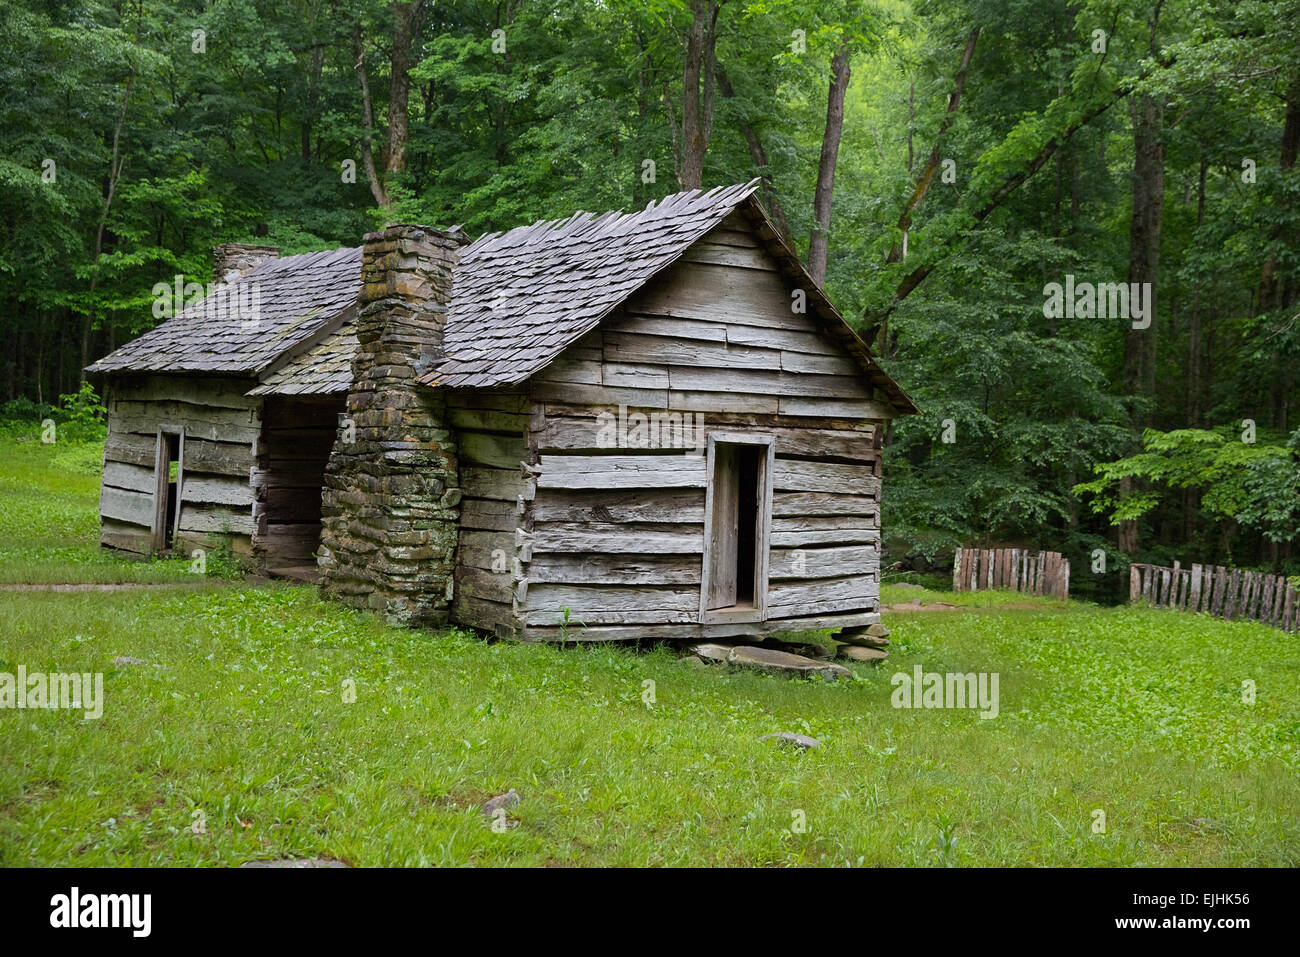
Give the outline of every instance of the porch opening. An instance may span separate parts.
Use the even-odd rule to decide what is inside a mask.
[[[261,557],[269,574],[306,581],[315,581],[317,574],[316,555],[321,539],[321,502],[325,471],[338,429],[338,415],[344,410],[345,400],[342,395],[318,397],[267,396],[263,409],[254,488],[256,524],[255,552]]]

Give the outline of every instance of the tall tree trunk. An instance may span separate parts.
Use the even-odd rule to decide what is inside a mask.
[[[746,141],[753,162],[763,183],[763,200],[770,214],[774,224],[782,234],[782,238],[793,248],[792,234],[785,214],[776,192],[769,158],[758,134],[746,119],[741,119],[739,123],[740,130]],[[720,64],[717,71],[718,90],[726,99],[734,99],[736,95],[728,76]]]
[[[692,20],[688,33],[683,66],[683,89],[681,155],[678,176],[682,189],[700,189],[703,182],[703,166],[712,131],[716,85],[716,33],[719,4],[714,0],[690,0]]]
[[[833,203],[833,190],[838,154],[843,128],[845,96],[851,74],[849,45],[845,39],[832,60],[825,128],[823,136],[814,197],[814,221],[810,237],[809,268],[812,278],[820,285],[824,284],[827,265],[829,234]]]
[[[311,142],[314,123],[319,107],[320,85],[324,62],[325,52],[325,44],[317,43],[311,49],[311,62],[308,81],[307,108],[300,133],[300,150],[302,162],[306,164],[311,163]]]
[[[1147,328],[1135,329],[1130,321],[1125,330],[1124,385],[1128,394],[1153,397],[1155,382],[1157,292],[1162,209],[1164,188],[1164,148],[1161,138],[1163,126],[1163,107],[1154,97],[1140,96],[1131,103],[1134,145],[1134,165],[1132,183],[1132,213],[1130,227],[1129,283],[1150,283],[1149,317],[1151,321]],[[1140,427],[1151,423],[1149,412],[1134,412],[1133,423]]]
[[[391,66],[387,145],[385,159],[385,173],[389,175],[406,169],[406,152],[409,134],[410,53],[415,31],[415,23],[423,0],[407,0],[390,4],[394,22],[390,62]]]
[[[638,51],[637,84],[637,119],[635,139],[636,146],[635,165],[633,172],[633,205],[637,208],[643,208],[649,200],[648,184],[643,181],[643,172],[641,164],[645,156],[645,150],[641,148],[644,131],[648,128],[648,120],[653,87],[653,69],[641,34],[635,33]]]
[[[353,26],[353,41],[356,58],[355,67],[362,93],[362,107],[364,132],[361,145],[363,167],[375,202],[382,207],[390,205],[392,200],[386,181],[388,176],[405,170],[407,145],[409,138],[410,56],[423,0],[394,0],[389,8],[394,19],[390,57],[390,84],[387,134],[379,164],[375,163],[371,139],[376,129],[373,101],[365,61],[366,50],[359,23]]]
[[[1163,107],[1160,101],[1149,95],[1141,95],[1130,101],[1134,143],[1134,158],[1128,282],[1149,284],[1147,328],[1134,330],[1130,321],[1125,330],[1123,376],[1127,395],[1154,399],[1157,323],[1157,290],[1159,274],[1159,252],[1164,184]],[[1118,546],[1125,554],[1136,555],[1139,529],[1136,521],[1123,521],[1119,527]],[[1158,23],[1163,0],[1157,0],[1150,22],[1149,50],[1156,54]],[[1136,431],[1150,424],[1150,411],[1133,406],[1130,422]],[[1134,486],[1131,480],[1121,482],[1120,495],[1132,494]]]
[[[1141,96],[1130,102],[1134,142],[1134,159],[1128,283],[1150,284],[1148,327],[1136,330],[1130,321],[1125,328],[1123,378],[1126,395],[1154,399],[1157,323],[1155,319],[1162,205],[1164,188],[1164,149],[1160,137],[1163,124],[1162,105],[1151,96]],[[1120,550],[1129,556],[1137,553],[1139,528],[1136,521],[1127,520],[1120,524],[1118,543]],[[1152,423],[1149,407],[1134,405],[1131,414],[1131,426],[1138,432]],[[1121,496],[1133,492],[1132,481],[1121,484]]]
[[[1203,396],[1202,373],[1202,357],[1203,335],[1201,309],[1200,278],[1193,282],[1192,304],[1189,316],[1186,403],[1186,423],[1189,428],[1199,428],[1202,423],[1202,402]],[[1198,182],[1196,225],[1198,232],[1203,225],[1206,199],[1206,185],[1208,166],[1208,159],[1203,153],[1200,159]]]
[[[1259,293],[1260,313],[1281,310],[1285,317],[1289,316],[1300,295],[1300,289],[1294,277],[1278,278],[1276,259],[1271,255],[1262,268]],[[1296,383],[1296,361],[1278,350],[1276,362],[1278,366],[1270,387],[1269,426],[1289,431],[1289,400]],[[1283,128],[1279,161],[1279,167],[1284,176],[1295,169],[1300,148],[1300,72],[1296,73],[1287,91],[1287,106]],[[1279,235],[1273,239],[1280,244],[1287,241],[1286,237]]]
[[[373,197],[377,206],[384,207],[389,205],[390,200],[378,173],[374,160],[371,136],[374,131],[374,117],[372,100],[365,61],[365,50],[359,24],[353,30],[354,47],[356,55],[355,68],[362,91],[362,109],[363,131],[361,142],[362,165]]]
[[[943,138],[951,127],[960,104],[968,69],[981,31],[981,27],[975,27],[969,32],[954,78],[954,86],[949,98],[947,109],[938,129],[933,147],[921,172],[914,177],[912,193],[908,197],[898,221],[898,228],[902,235],[901,241],[892,247],[887,257],[887,262],[899,262],[906,258],[907,238],[913,215],[925,198],[941,163],[941,150]],[[911,135],[909,131],[909,173],[911,168]]]
[[[126,158],[120,154],[120,137],[133,86],[135,74],[133,69],[128,79],[114,130],[106,192],[97,227],[89,288],[89,306],[82,325],[81,336],[79,383],[86,382],[86,368],[90,363],[90,352],[91,338],[96,312],[94,300],[98,280],[97,265],[102,255],[105,227]]]

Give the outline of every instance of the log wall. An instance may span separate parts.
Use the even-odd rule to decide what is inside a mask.
[[[512,636],[518,633],[515,615],[514,583],[522,578],[521,561],[528,556],[522,551],[525,497],[531,495],[532,484],[522,467],[527,459],[525,435],[529,418],[527,396],[518,392],[486,390],[458,390],[448,394],[448,417],[456,433],[462,494],[452,620]]]
[[[100,503],[101,544],[143,554],[151,552],[158,431],[161,426],[184,429],[179,521],[174,545],[179,549],[213,548],[225,530],[234,551],[251,554],[254,525],[250,475],[255,463],[260,425],[261,401],[242,394],[251,386],[244,380],[155,375],[147,377],[112,379],[108,389],[108,425]]]
[[[717,636],[862,625],[878,621],[880,522],[880,427],[894,412],[841,347],[829,340],[808,316],[792,312],[791,289],[742,223],[729,220],[690,249],[682,259],[531,380],[526,455],[510,586],[515,625],[526,639],[560,639],[565,608],[571,616],[568,640]],[[766,621],[699,624],[707,471],[704,455],[686,455],[714,432],[771,434],[775,448]],[[634,413],[646,416],[647,429],[636,433]],[[684,426],[700,415],[700,434]],[[609,439],[621,406],[626,417]],[[504,605],[505,585],[494,586]]]

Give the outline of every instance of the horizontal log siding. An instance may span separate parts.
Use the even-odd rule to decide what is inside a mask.
[[[525,437],[528,420],[528,399],[518,392],[492,391],[452,391],[448,398],[448,414],[456,433],[462,492],[459,539],[452,617],[458,623],[505,635],[519,635],[513,590],[523,577],[524,502],[532,497],[533,479],[522,469],[528,458]]]
[[[261,401],[242,394],[253,384],[246,380],[155,375],[113,379],[108,386],[108,425],[100,503],[102,545],[143,554],[151,551],[157,435],[160,426],[185,427],[180,519],[174,544],[180,550],[215,546],[221,533],[229,531],[231,548],[243,554],[251,554],[254,526],[251,476],[256,462],[261,410]]]
[[[874,393],[845,353],[820,333],[810,318],[790,312],[790,295],[770,260],[744,232],[720,229],[692,248],[681,262],[531,380],[532,407],[527,434],[528,460],[536,480],[523,504],[521,581],[515,583],[515,606],[524,637],[543,640],[617,640],[717,637],[869,624],[878,621],[880,464],[876,430],[891,413],[884,396]],[[699,625],[707,462],[686,452],[703,449],[711,432],[754,433],[776,437],[767,621]],[[618,406],[626,407],[623,433],[640,446],[618,448]],[[702,414],[702,434],[693,434],[691,413]]]

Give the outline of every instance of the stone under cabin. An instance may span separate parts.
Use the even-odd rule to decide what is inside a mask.
[[[470,239],[462,230],[391,224],[356,247],[284,257],[271,247],[228,243],[215,249],[213,289],[206,297],[88,368],[105,379],[108,430],[100,504],[102,545],[143,555],[226,545],[269,574],[318,582],[325,595],[415,626],[462,625],[522,640],[700,639],[831,628],[850,632],[879,623],[881,438],[889,419],[917,411],[779,236],[756,197],[758,182],[672,195],[637,212],[584,213]]]

